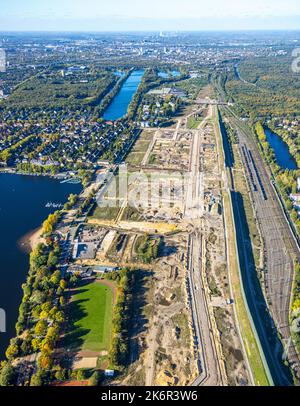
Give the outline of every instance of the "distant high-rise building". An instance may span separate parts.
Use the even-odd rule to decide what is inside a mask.
[[[297,180],[297,191],[300,192],[300,176]]]
[[[0,72],[6,72],[6,53],[4,49],[0,48]]]

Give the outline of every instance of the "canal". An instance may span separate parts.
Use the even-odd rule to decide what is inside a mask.
[[[268,128],[265,128],[265,132],[267,140],[269,143],[275,154],[275,157],[277,162],[279,166],[283,169],[295,170],[298,169],[297,164],[290,152],[288,146],[278,135],[273,132]]]
[[[62,184],[57,180],[46,177],[14,175],[12,174],[0,174],[0,189],[1,193],[0,204],[0,275],[1,279],[0,286],[0,308],[4,310],[6,314],[6,332],[0,332],[0,360],[4,358],[5,351],[11,337],[15,336],[15,326],[18,315],[18,309],[22,299],[22,292],[21,285],[25,282],[29,267],[29,256],[21,246],[20,241],[25,235],[38,228],[51,212],[65,203],[71,193],[80,193],[82,188],[80,184]]]
[[[129,105],[141,82],[142,78],[144,74],[144,70],[137,70],[132,73],[124,83],[119,93],[115,97],[104,113],[103,118],[108,121],[114,121],[124,117],[127,113]]]

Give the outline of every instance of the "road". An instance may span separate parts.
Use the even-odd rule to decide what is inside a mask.
[[[199,359],[199,364],[201,373],[192,386],[219,386],[223,384],[216,349],[208,308],[206,296],[203,286],[201,273],[202,265],[202,239],[200,233],[197,231],[189,236],[189,241],[188,258],[187,262],[189,287],[190,288],[192,308],[192,312],[195,334],[197,338],[197,343]]]
[[[213,110],[211,105],[208,111],[207,117],[202,121],[197,130],[193,130],[193,139],[192,150],[189,169],[190,173],[185,202],[186,203],[184,216],[186,220],[190,221],[193,231],[189,236],[188,252],[187,257],[187,274],[194,328],[196,339],[196,343],[200,374],[192,386],[219,386],[224,384],[218,358],[214,336],[208,305],[207,298],[202,277],[203,254],[202,250],[201,219],[203,212],[203,174],[201,166],[201,141],[206,123],[212,118]]]
[[[226,115],[237,132],[241,151],[242,160],[251,190],[251,194],[254,204],[256,217],[264,240],[266,268],[265,281],[266,294],[269,304],[269,308],[277,330],[281,337],[286,351],[287,358],[296,375],[300,379],[300,362],[294,346],[291,340],[291,334],[289,320],[290,304],[294,271],[293,264],[295,258],[300,258],[299,249],[287,222],[273,186],[270,180],[270,175],[260,154],[255,140],[248,134],[239,120],[230,109],[226,108]],[[271,357],[274,361],[273,366],[277,384],[287,384],[286,380],[282,374],[278,359],[282,352],[280,348],[267,348],[271,353]],[[259,302],[255,307],[259,323],[263,323],[259,314]],[[261,329],[264,335],[265,331],[262,325]],[[269,338],[265,337],[266,344]],[[257,191],[253,185],[256,185]],[[255,296],[253,299],[255,304]]]

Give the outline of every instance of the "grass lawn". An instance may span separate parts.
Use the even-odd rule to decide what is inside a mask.
[[[153,138],[153,130],[143,130],[139,138],[139,140],[144,141],[151,141]]]
[[[147,140],[138,139],[136,143],[132,149],[132,152],[135,152],[146,153],[151,142],[153,137],[153,135],[151,135],[151,138]]]
[[[203,119],[201,117],[197,119],[196,119],[192,116],[188,118],[188,121],[187,126],[188,124],[188,129],[197,129],[201,123]]]
[[[128,156],[125,162],[129,165],[134,165],[136,166],[141,165],[142,162],[145,154],[144,152],[131,152]]]
[[[224,202],[227,219],[228,236],[228,240],[232,242],[229,246],[229,257],[231,273],[231,280],[235,301],[237,315],[243,341],[253,375],[256,386],[269,386],[269,382],[261,357],[254,333],[252,329],[243,298],[241,284],[237,262],[237,254],[234,243],[235,237],[234,227],[230,213],[230,201],[228,195],[224,193]]]
[[[128,206],[127,206],[124,212],[121,220],[126,221],[138,221],[141,219],[141,215],[140,214],[135,208]]]
[[[119,212],[120,208],[118,207],[96,207],[96,208],[91,217],[100,220],[114,220],[117,216]]]
[[[66,337],[66,346],[85,351],[97,351],[108,350],[110,345],[112,322],[113,300],[113,292],[109,287],[97,282],[93,282],[86,285],[81,286],[74,292],[70,306],[70,317],[71,327],[70,332]]]
[[[137,166],[141,164],[146,153],[153,138],[153,133],[148,133],[144,131],[143,131],[139,138],[131,150],[125,162],[129,165],[133,165]]]

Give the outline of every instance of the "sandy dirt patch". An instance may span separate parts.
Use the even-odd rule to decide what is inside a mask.
[[[89,219],[88,223],[104,227],[113,227],[120,230],[133,232],[133,231],[146,233],[153,234],[159,234],[163,235],[177,231],[180,231],[180,227],[178,225],[167,223],[157,223],[145,222],[123,221],[119,221],[118,223],[114,223],[109,221],[94,219]],[[105,246],[106,248],[106,241]]]
[[[21,250],[25,252],[30,253],[39,243],[45,241],[42,237],[42,226],[38,228],[31,231],[25,235],[19,240],[18,244]]]
[[[86,357],[74,361],[73,366],[73,370],[88,369],[93,369],[97,367],[97,365],[98,357],[86,358]]]
[[[104,238],[101,244],[101,246],[98,252],[99,259],[100,258],[105,258],[106,255],[115,237],[116,233],[116,231],[112,230],[108,232],[108,233]]]

